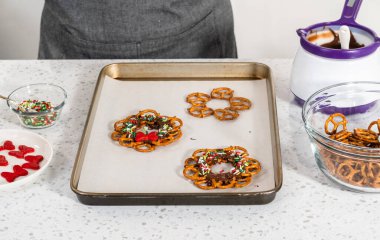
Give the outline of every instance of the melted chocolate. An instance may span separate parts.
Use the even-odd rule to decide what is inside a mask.
[[[206,176],[206,182],[208,186],[212,186],[212,179],[215,179],[217,181],[221,181],[225,184],[229,184],[233,179],[234,175],[231,173],[221,173],[217,174],[213,173],[210,173],[210,174]]]
[[[321,46],[326,48],[337,49],[341,49],[341,45],[340,41],[339,36],[335,31],[330,28],[329,27],[329,31],[333,34],[334,38],[331,42],[323,44]],[[354,36],[352,32],[350,30],[350,37],[351,35],[349,46],[350,49],[354,49],[364,47],[364,44],[362,44],[358,43]]]
[[[217,182],[222,180],[223,184],[228,184],[233,180],[234,176],[234,174],[230,172],[220,173],[216,173],[210,172],[206,177],[206,182],[207,186],[212,186],[212,181],[214,178]],[[235,161],[235,155],[232,155],[232,151],[225,151],[226,154],[220,155],[212,159],[207,161],[210,161],[209,164],[214,165],[220,163],[229,163],[233,165],[234,165]],[[221,149],[216,149],[216,152],[222,152],[225,150]]]

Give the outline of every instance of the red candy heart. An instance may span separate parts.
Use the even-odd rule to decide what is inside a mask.
[[[16,177],[17,178],[18,177],[15,173],[11,172],[3,172],[2,171],[1,176],[6,179],[7,183],[8,181],[9,183],[14,181]]]
[[[142,132],[138,132],[136,135],[135,140],[136,142],[151,141],[157,141],[158,139],[158,137],[157,132],[150,132],[149,134],[145,134]]]
[[[3,172],[2,171],[1,176],[6,179],[7,182],[13,182],[16,178],[20,176],[24,176],[28,175],[28,171],[21,167],[22,166],[16,165],[13,168],[13,172]]]
[[[40,167],[38,163],[34,162],[27,162],[29,163],[24,163],[22,166],[22,168],[29,169],[38,170]]]
[[[4,142],[4,146],[3,144],[5,150],[14,150],[15,148],[15,147],[12,142],[13,141],[8,140]]]
[[[138,132],[136,135],[135,140],[137,142],[141,142],[149,140],[148,135],[147,135],[142,132]]]
[[[0,151],[1,151],[5,150],[3,146],[0,146]]]
[[[8,165],[8,161],[6,160],[5,156],[1,155],[0,156],[0,166],[7,166]]]
[[[20,151],[11,151],[7,153],[11,156],[17,157],[15,158],[20,158],[20,159],[24,158],[24,153]]]
[[[38,163],[42,161],[44,159],[42,155],[27,155],[29,156],[25,156],[25,160],[32,163]]]
[[[157,141],[158,139],[158,137],[157,132],[152,132],[148,134],[148,139],[151,141]]]
[[[27,145],[21,145],[17,148],[23,153],[24,153],[24,155],[28,154],[29,153],[33,153],[35,151],[34,148],[26,146]]]
[[[20,166],[19,165],[15,165],[13,168],[14,173],[18,176],[26,176],[28,173],[28,171],[24,169]]]

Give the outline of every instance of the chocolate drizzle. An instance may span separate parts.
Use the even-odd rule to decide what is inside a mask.
[[[339,36],[335,31],[330,28],[329,27],[329,31],[333,34],[334,38],[331,42],[323,44],[321,46],[326,48],[337,49],[341,49],[341,45],[340,41]],[[364,47],[364,44],[362,44],[358,43],[351,30],[350,32],[350,39],[349,48],[351,49],[355,49],[359,48]]]
[[[239,168],[240,161],[242,161],[242,157],[238,154],[233,151],[221,149],[216,149],[214,153],[213,151],[206,159],[208,165],[212,166],[216,164],[224,163],[228,163],[235,167],[235,172],[240,170],[236,168]],[[205,175],[206,179],[206,182],[207,186],[212,186],[213,179],[214,180],[218,182],[220,181],[224,184],[230,184],[232,180],[233,182],[234,176],[235,176],[233,172],[227,172],[213,173],[212,171]],[[201,168],[200,164],[198,162],[197,167]]]
[[[226,173],[222,173],[216,174],[211,172],[210,174],[206,176],[206,180],[207,186],[212,186],[212,179],[215,179],[217,181],[221,181],[225,184],[228,184],[233,180],[234,176],[233,174],[228,172]]]

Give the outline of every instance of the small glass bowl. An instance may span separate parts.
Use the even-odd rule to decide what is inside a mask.
[[[46,128],[51,126],[55,124],[59,118],[67,96],[66,91],[62,88],[56,85],[45,83],[38,83],[36,84],[32,84],[21,87],[13,91],[8,97],[10,100],[7,101],[8,106],[16,113],[22,125],[27,128],[37,129]],[[18,105],[25,100],[33,100],[50,102],[52,106],[49,110],[40,112],[25,112],[18,110]]]
[[[304,104],[302,114],[304,125],[310,139],[313,152],[318,166],[323,173],[329,178],[340,185],[350,190],[362,192],[376,192],[380,193],[380,148],[376,148],[360,147],[347,144],[330,139],[324,129],[325,122],[330,115],[334,113],[341,113],[345,115],[348,121],[347,126],[348,130],[352,132],[354,128],[362,128],[366,129],[371,122],[380,118],[380,83],[372,82],[349,82],[335,85],[322,89],[311,96]]]

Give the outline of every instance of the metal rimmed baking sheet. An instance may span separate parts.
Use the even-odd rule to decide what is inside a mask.
[[[126,63],[108,65],[100,73],[72,176],[71,186],[81,202],[88,204],[142,204],[257,204],[270,202],[281,186],[282,178],[277,122],[270,69],[265,65],[254,63]],[[206,191],[197,188],[190,181],[183,177],[182,172],[184,160],[194,151],[199,148],[219,148],[231,146],[237,145],[247,148],[250,155],[261,162],[263,169],[259,175],[253,178],[253,182],[244,188]],[[122,147],[110,139],[114,122],[147,108],[154,109],[164,115],[177,116],[183,120],[183,137],[178,141],[149,153],[141,153],[129,148]],[[254,103],[253,109],[242,111],[239,119],[229,122],[221,122],[212,117],[201,119],[190,116],[185,109],[189,106],[185,101],[186,95],[192,92],[208,92],[217,87],[229,87],[235,90],[235,95],[248,98]]]

